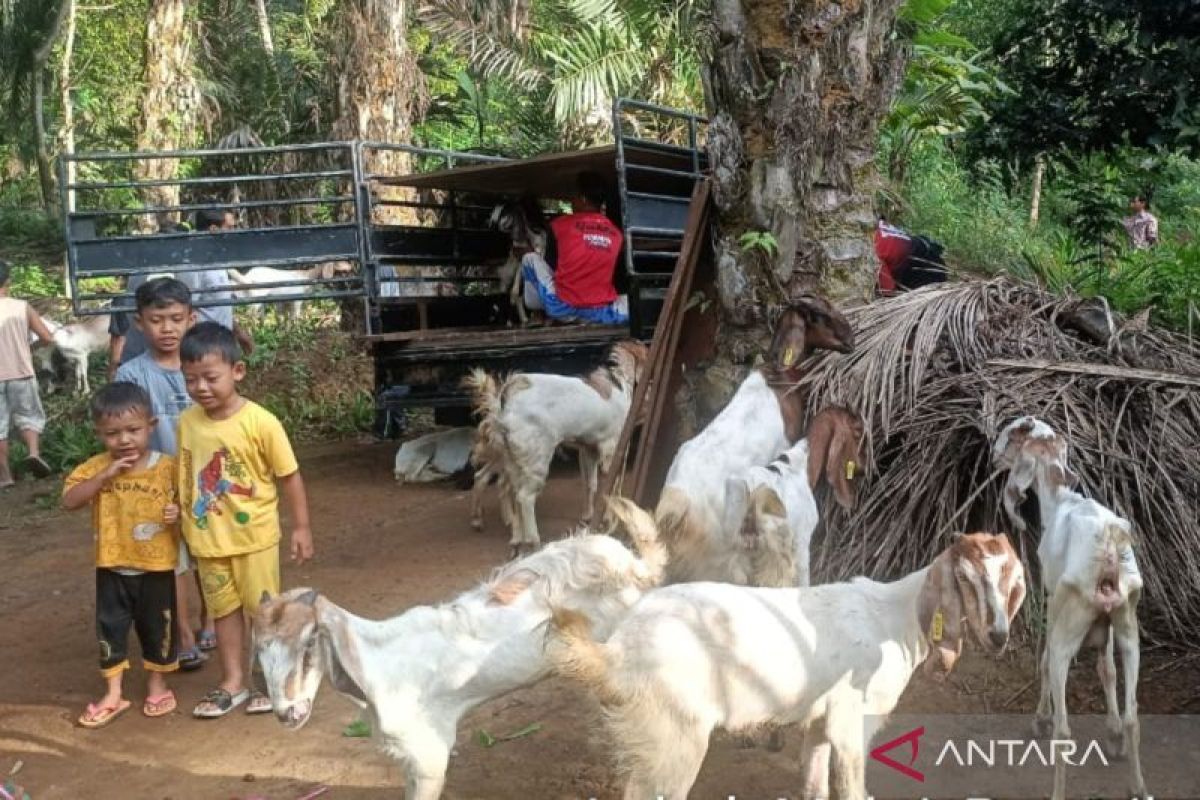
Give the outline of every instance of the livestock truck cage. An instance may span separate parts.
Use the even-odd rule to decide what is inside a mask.
[[[270,267],[287,273],[257,287],[278,290],[269,303],[335,301],[346,319],[355,319],[374,361],[377,428],[385,434],[398,410],[432,406],[442,421],[463,421],[469,403],[459,381],[474,366],[494,371],[531,370],[578,374],[595,365],[612,341],[629,336],[650,341],[680,254],[693,188],[706,175],[705,119],[689,113],[621,98],[613,105],[613,144],[519,159],[364,141],[185,151],[65,154],[60,163],[69,285],[76,315],[90,315],[133,310],[132,293],[113,286],[133,277]],[[517,324],[497,271],[510,256],[511,238],[488,225],[492,209],[500,202],[530,193],[542,200],[549,219],[574,192],[576,174],[591,170],[606,178],[610,188],[607,212],[626,235],[614,282],[631,301],[628,326],[576,325],[522,327]],[[173,222],[207,210],[234,213],[236,228],[210,231],[181,229]],[[197,308],[261,303],[233,284],[232,291],[199,290],[193,300]]]

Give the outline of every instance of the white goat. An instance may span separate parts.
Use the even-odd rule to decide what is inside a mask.
[[[521,262],[523,254],[533,251],[545,256],[548,239],[548,228],[541,208],[536,198],[526,195],[517,201],[509,201],[496,206],[492,211],[489,221],[490,225],[511,237],[513,246],[505,263],[498,270],[501,286],[507,290],[511,307],[516,310],[520,324],[524,326],[528,322],[522,295],[523,276]]]
[[[320,263],[307,269],[280,269],[269,267],[253,267],[244,274],[235,269],[225,270],[231,283],[239,288],[232,291],[232,295],[237,298],[254,298],[269,302],[271,298],[314,293],[317,284],[298,284],[300,280],[317,281],[329,281],[337,277],[353,273],[354,266],[346,260]],[[304,300],[291,300],[286,307],[289,318],[295,319],[300,316]],[[260,287],[261,284],[276,284],[290,281],[293,285]],[[263,311],[262,304],[253,304],[259,311]]]
[[[589,685],[599,696],[620,767],[627,775],[625,800],[684,799],[699,773],[713,729],[746,730],[761,725],[799,724],[806,729],[802,757],[806,783],[802,796],[851,800],[865,797],[865,745],[875,730],[863,731],[869,717],[890,714],[917,666],[925,660],[928,673],[948,672],[960,654],[967,625],[982,647],[1000,653],[1007,644],[1010,623],[1025,596],[1024,570],[1006,536],[978,533],[960,537],[927,567],[887,585],[866,579],[801,589],[753,588],[717,583],[680,584],[649,592],[618,625],[605,645],[588,636],[585,615],[557,608],[549,653],[559,672]]]
[[[610,469],[636,384],[641,376],[648,353],[645,345],[635,340],[621,340],[612,346],[606,364],[581,377],[536,373],[512,375],[500,385],[481,370],[474,370],[464,382],[475,398],[475,410],[480,419],[480,436],[488,438],[478,449],[483,458],[499,459],[500,489],[510,496],[501,502],[511,520],[512,534],[510,542],[513,554],[536,548],[540,543],[535,514],[536,501],[545,484],[554,453],[560,445],[577,449],[586,492],[583,520],[585,524],[591,521],[600,472]]]
[[[52,357],[55,350],[60,353],[72,369],[74,393],[81,394],[90,394],[89,369],[89,358],[92,353],[107,351],[110,336],[108,332],[110,315],[104,314],[85,316],[77,321],[62,325],[47,319],[43,319],[53,336],[53,347],[37,351],[37,370],[55,374]]]
[[[682,445],[668,472],[655,515],[661,534],[671,553],[668,581],[718,580],[745,584],[750,578],[729,555],[737,543],[739,526],[726,530],[728,477],[768,464],[800,438],[804,396],[795,386],[801,361],[815,349],[829,349],[845,353],[854,349],[854,333],[846,319],[825,299],[811,295],[800,298],[778,321],[765,368],[750,372],[726,407],[702,432]]]
[[[854,501],[853,479],[863,465],[862,443],[864,435],[863,422],[855,413],[840,407],[830,407],[817,414],[810,424],[807,436],[766,467],[757,466],[728,479],[725,530],[741,530],[741,542],[730,540],[725,573],[747,578],[742,582],[749,585],[769,587],[810,586],[810,542],[820,518],[814,492],[823,475],[832,488],[837,503],[850,510]]]
[[[1070,737],[1066,704],[1066,684],[1071,661],[1084,643],[1098,647],[1097,671],[1105,692],[1111,749],[1129,758],[1131,788],[1135,796],[1146,796],[1140,765],[1140,736],[1136,697],[1139,668],[1139,631],[1137,609],[1143,584],[1132,547],[1130,523],[1095,501],[1072,490],[1079,480],[1067,465],[1067,442],[1043,421],[1029,415],[1011,422],[1000,434],[992,451],[996,465],[1009,470],[1002,503],[1016,531],[1027,530],[1018,507],[1032,485],[1038,499],[1042,532],[1037,552],[1047,604],[1047,639],[1040,660],[1041,692],[1034,729],[1037,734],[1062,739]],[[1121,649],[1125,688],[1125,711],[1123,720],[1118,714],[1114,644]],[[1065,798],[1065,771],[1060,761],[1055,770],[1054,800]]]
[[[632,538],[640,558],[609,536],[582,533],[550,544],[538,552],[501,568],[494,576],[446,605],[413,607],[399,616],[379,622],[357,617],[311,589],[295,589],[263,602],[253,621],[255,651],[261,663],[276,716],[288,728],[299,728],[308,721],[323,674],[328,675],[333,686],[367,711],[373,732],[405,771],[408,800],[432,800],[440,796],[459,719],[472,708],[546,677],[551,667],[543,648],[552,605],[580,604],[597,624],[595,634],[603,638],[645,591],[659,582],[665,558],[649,515],[626,500],[615,500],[610,508]]]
[[[469,458],[476,433],[474,428],[462,427],[427,434],[403,443],[396,453],[394,465],[394,477],[399,482],[430,482],[450,477],[466,469],[469,465]]]

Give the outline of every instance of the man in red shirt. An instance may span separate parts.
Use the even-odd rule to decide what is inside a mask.
[[[571,200],[572,212],[551,221],[545,259],[533,251],[522,258],[522,267],[525,280],[524,298],[527,308],[545,311],[550,318],[562,321],[578,321],[605,324],[624,324],[628,322],[628,297],[617,294],[613,284],[613,276],[623,241],[622,232],[602,213],[606,188],[604,179],[595,173],[583,172],[577,178],[577,195]]]

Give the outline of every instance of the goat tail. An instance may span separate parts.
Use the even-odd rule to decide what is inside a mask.
[[[501,410],[501,395],[500,384],[494,375],[481,368],[473,368],[462,381],[462,386],[471,396],[473,412],[481,421],[495,418]]]
[[[618,704],[621,699],[609,681],[610,661],[606,647],[592,638],[590,621],[582,612],[557,606],[553,610],[546,653],[552,668],[559,675],[583,684],[596,693],[603,704]]]
[[[701,536],[691,499],[687,493],[675,487],[667,487],[663,491],[654,514],[654,519],[661,539],[671,548],[687,547],[688,542]]]
[[[648,569],[649,586],[661,584],[668,559],[668,552],[660,540],[658,528],[653,517],[646,511],[632,501],[622,497],[614,496],[608,498],[608,509],[617,522],[626,532],[633,544],[639,556]]]

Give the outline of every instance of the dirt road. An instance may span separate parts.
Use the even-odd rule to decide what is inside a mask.
[[[32,510],[26,489],[0,501],[0,561],[4,566],[0,587],[0,655],[5,679],[0,684],[0,782],[18,760],[24,763],[16,778],[36,800],[134,798],[185,800],[294,800],[324,785],[328,800],[400,798],[401,771],[368,740],[342,738],[342,728],[356,717],[356,709],[327,686],[321,690],[311,724],[296,734],[285,730],[269,715],[250,718],[238,713],[219,721],[193,721],[189,708],[216,678],[215,664],[174,679],[182,710],[158,721],[131,712],[99,732],[76,728],[74,719],[101,687],[95,664],[92,561],[87,516]],[[477,534],[468,527],[468,495],[449,485],[397,487],[390,476],[394,446],[346,442],[303,450],[301,460],[309,490],[318,559],[301,569],[284,566],[284,586],[313,585],[356,612],[375,618],[394,614],[413,604],[440,601],[473,584],[506,556],[506,540],[493,506],[488,529]],[[596,738],[592,702],[572,686],[554,679],[479,709],[463,721],[445,795],[456,798],[598,798],[618,795],[603,744]],[[969,654],[948,687],[915,678],[900,707],[904,711],[1019,712],[1029,710],[1035,699],[1029,651],[1017,651],[997,663]],[[693,797],[775,798],[793,796],[798,784],[795,733],[782,753],[743,748],[725,735],[716,738]],[[1197,668],[1156,671],[1153,653],[1144,661],[1142,713],[1196,712]],[[573,525],[581,502],[578,479],[566,472],[553,480],[539,506],[542,535],[556,538]],[[1071,688],[1073,710],[1100,709],[1091,665],[1077,669]],[[499,737],[534,723],[543,726],[536,733],[487,748],[478,741],[481,729]],[[127,683],[135,700],[141,697],[141,675],[134,671]],[[58,491],[49,481],[40,490]]]

